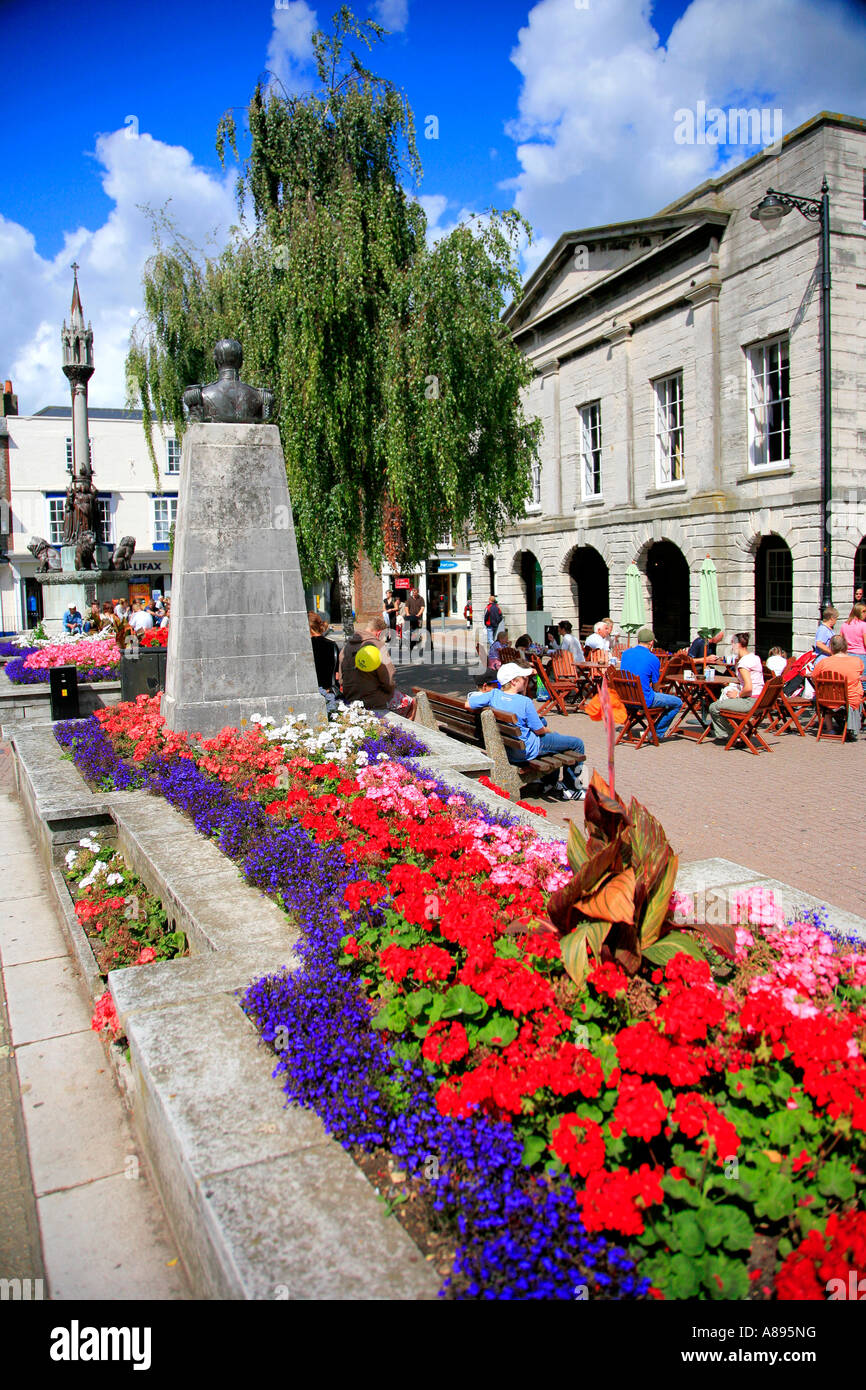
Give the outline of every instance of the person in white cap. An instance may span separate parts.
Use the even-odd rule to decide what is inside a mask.
[[[584,742],[578,738],[548,730],[545,720],[539,716],[533,703],[525,694],[527,680],[533,671],[516,663],[506,663],[498,669],[499,689],[470,693],[465,702],[466,708],[477,709],[489,706],[495,710],[516,715],[518,730],[524,744],[524,753],[507,748],[508,761],[518,764],[549,754],[568,751],[584,752]],[[574,767],[564,766],[562,770],[562,786],[559,782],[559,772],[541,779],[545,791],[564,800],[583,800],[586,791],[579,785],[579,775]]]

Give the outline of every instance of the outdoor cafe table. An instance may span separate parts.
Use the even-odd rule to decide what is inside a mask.
[[[723,688],[732,682],[730,676],[707,678],[702,677],[688,680],[682,675],[661,682],[661,687],[665,692],[677,695],[683,702],[683,707],[674,726],[677,733],[698,743],[702,742],[707,736],[711,729],[707,714],[708,706],[718,699]],[[699,727],[682,727],[682,722],[690,713],[697,718]]]

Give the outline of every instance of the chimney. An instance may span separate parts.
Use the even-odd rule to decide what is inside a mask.
[[[13,389],[11,380],[6,379],[3,384],[2,405],[0,409],[0,416],[18,416],[18,404],[17,395],[13,394]]]

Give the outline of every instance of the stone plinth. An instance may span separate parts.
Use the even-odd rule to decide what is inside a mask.
[[[43,627],[49,637],[63,636],[63,616],[73,599],[84,621],[87,617],[91,604],[96,600],[101,606],[104,601],[126,598],[128,593],[128,574],[120,571],[101,570],[81,571],[72,570],[67,572],[53,571],[35,576],[42,589],[43,611]]]
[[[276,425],[192,424],[184,437],[175,538],[166,686],[161,707],[169,728],[212,735],[227,725],[238,727],[255,712],[281,720],[289,710],[305,715],[312,725],[325,717],[324,702],[318,692],[282,450]]]

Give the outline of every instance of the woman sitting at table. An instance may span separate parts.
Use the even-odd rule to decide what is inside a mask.
[[[763,665],[757,654],[749,653],[749,633],[742,632],[735,635],[732,643],[736,664],[737,684],[725,686],[719,699],[709,706],[709,715],[715,738],[727,741],[734,732],[734,725],[725,716],[725,712],[736,713],[747,713],[764,686]]]

